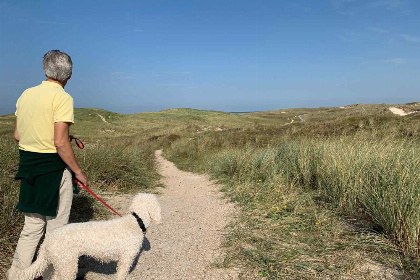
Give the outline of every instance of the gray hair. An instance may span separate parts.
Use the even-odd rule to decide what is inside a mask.
[[[46,77],[55,80],[62,82],[69,78],[71,76],[73,63],[69,55],[58,50],[51,50],[44,55],[43,62],[43,66]]]

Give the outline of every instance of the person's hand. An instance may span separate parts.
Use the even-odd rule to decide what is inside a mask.
[[[85,174],[81,171],[79,173],[75,173],[75,175],[76,179],[86,186],[87,184],[87,178]]]

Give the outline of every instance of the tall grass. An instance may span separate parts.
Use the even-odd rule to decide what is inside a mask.
[[[352,232],[351,228],[337,221],[326,209],[363,222],[363,228],[388,236],[409,259],[404,265],[414,276],[407,272],[408,279],[420,276],[419,266],[420,214],[420,148],[417,139],[391,137],[381,140],[369,134],[359,134],[329,138],[301,137],[296,139],[286,136],[256,134],[242,138],[235,131],[218,135],[214,133],[176,141],[165,151],[165,155],[182,168],[209,173],[225,185],[225,190],[231,198],[243,207],[244,215],[229,237],[230,247],[235,247],[229,257],[245,262],[270,279],[320,279],[331,273],[339,277],[348,272],[339,271],[344,263],[348,263],[355,256],[371,250],[378,257],[392,258],[395,253],[384,240],[367,240],[362,236],[354,240],[343,232]],[[335,265],[317,267],[321,257],[329,254],[329,260]],[[345,253],[339,248],[352,248],[353,252]],[[297,273],[301,266],[307,267],[306,272]],[[312,269],[320,271],[314,275]],[[308,263],[307,258],[313,258]]]
[[[306,140],[281,143],[277,148],[261,149],[248,148],[244,150],[224,151],[211,163],[211,170],[218,177],[231,177],[239,182],[256,181],[272,181],[281,176],[288,185],[318,190],[323,199],[339,208],[341,212],[363,218],[369,219],[400,245],[407,254],[419,257],[420,223],[420,147],[410,142],[392,143],[361,142],[354,139],[341,139],[328,141]]]
[[[228,236],[228,242],[238,239],[245,240],[230,256],[248,260],[249,265],[258,270],[258,275],[274,279],[337,279],[351,271],[355,258],[367,252],[390,258],[395,253],[388,254],[389,247],[385,241],[366,236],[355,238],[347,227],[327,208],[318,205],[318,200],[326,201],[340,212],[369,220],[399,244],[407,255],[418,256],[419,244],[419,148],[420,114],[413,114],[402,118],[389,114],[388,105],[354,105],[348,108],[291,109],[247,114],[233,114],[185,109],[128,115],[123,115],[96,109],[75,109],[76,124],[72,129],[73,134],[85,140],[86,149],[75,153],[87,174],[91,188],[107,191],[131,191],[153,188],[157,178],[153,154],[155,148],[164,148],[165,155],[182,168],[197,171],[207,171],[225,183],[227,193],[242,206],[243,214]],[[15,210],[20,185],[13,180],[18,160],[17,146],[12,138],[14,115],[0,117],[0,203],[2,207],[0,221],[0,270],[6,268],[22,225],[22,215]],[[73,206],[82,212],[92,212],[90,208],[96,205],[90,198],[79,195]],[[305,123],[296,117],[303,116]],[[418,104],[414,104],[411,109],[417,109]],[[108,121],[101,121],[99,114]],[[399,263],[394,259],[391,264]]]
[[[23,221],[21,213],[15,208],[17,199],[19,195],[19,183],[13,180],[16,173],[18,164],[18,157],[17,159],[18,150],[17,146],[12,137],[13,133],[6,136],[0,136],[0,158],[1,162],[0,169],[0,206],[1,204],[0,221],[0,270],[8,266],[9,262],[6,258],[6,256],[10,257],[13,253],[13,246],[16,242],[19,235],[16,233],[20,232]]]
[[[95,143],[86,143],[86,148],[81,151],[76,151],[76,157],[83,167],[84,171],[88,174],[88,179],[92,188],[97,188],[108,191],[121,191],[125,192],[135,190],[146,190],[154,187],[158,177],[156,172],[153,148],[149,145],[140,141],[135,141],[128,139],[116,139],[106,140]]]
[[[129,138],[117,138],[111,139],[104,138],[94,141],[85,141],[85,150],[79,150],[74,146],[76,156],[88,178],[89,187],[95,191],[117,192],[138,192],[144,190],[149,190],[156,186],[158,176],[156,169],[154,157],[154,151],[151,145],[142,141]],[[11,258],[23,224],[23,214],[15,208],[18,201],[19,191],[19,182],[14,180],[18,165],[18,144],[14,141],[11,127],[4,135],[0,135],[0,158],[1,162],[0,171],[0,203],[1,207],[0,218],[0,273],[9,267]],[[107,210],[103,207],[89,195],[82,192],[74,197],[71,216],[71,222],[77,222],[104,217]]]

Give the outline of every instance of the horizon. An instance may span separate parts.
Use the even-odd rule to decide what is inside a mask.
[[[22,1],[0,0],[0,115],[13,113],[17,99],[24,90],[39,84],[45,79],[42,67],[42,57],[49,50],[58,49],[69,54],[74,62],[73,75],[65,89],[74,99],[76,107],[100,108],[124,114],[159,111],[170,108],[192,108],[230,112],[270,111],[280,108],[304,108],[337,107],[358,103],[369,104],[405,104],[419,99],[420,85],[417,81],[420,71],[420,58],[418,51],[420,40],[419,2],[412,0],[330,0],[313,2],[308,0],[286,1],[218,1],[194,3],[186,1],[123,2],[101,1],[101,5],[82,1],[62,2],[59,9],[45,1]]]
[[[308,107],[295,107],[281,108],[264,110],[248,111],[227,111],[207,109],[202,109],[187,107],[181,107],[167,108],[159,110],[153,111],[145,111],[129,113],[122,113],[115,111],[110,110],[101,108],[87,107],[76,107],[73,109],[84,109],[88,110],[90,109],[97,110],[101,110],[113,113],[124,115],[136,114],[147,113],[160,112],[179,109],[194,110],[202,111],[217,112],[236,114],[256,113],[261,112],[278,111],[282,110],[305,109],[312,109],[333,108],[337,108],[356,105],[378,105],[397,106],[413,104],[420,104],[420,101],[411,101],[411,102],[395,104],[391,103],[358,103],[348,104],[341,106],[330,106]],[[6,114],[1,114],[0,112],[0,117],[11,115],[14,115],[14,112]]]

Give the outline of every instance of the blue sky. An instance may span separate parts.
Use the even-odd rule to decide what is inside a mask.
[[[42,57],[49,49],[59,49],[69,54],[74,62],[73,77],[65,88],[74,98],[76,107],[93,107],[128,113],[183,107],[229,111],[250,111],[297,107],[340,106],[355,103],[402,103],[420,100],[420,10],[420,2],[416,0],[314,0],[206,1],[158,1],[6,1],[0,0],[0,115],[13,112],[15,103],[22,91],[41,82],[45,78],[42,69]]]

